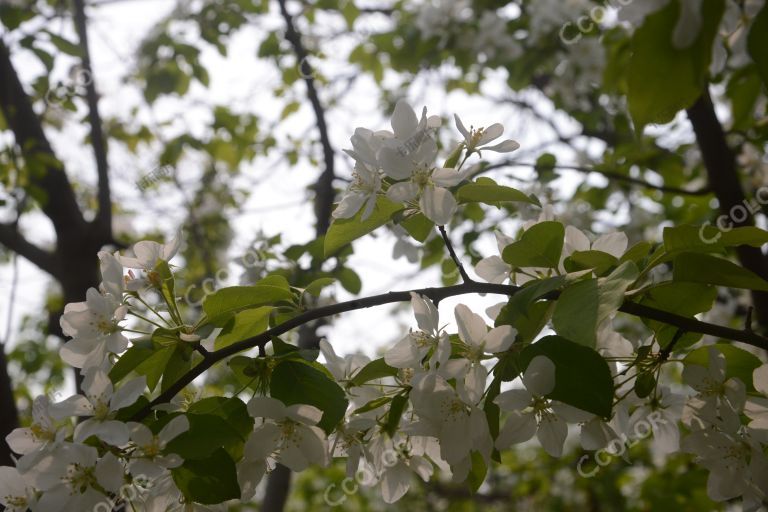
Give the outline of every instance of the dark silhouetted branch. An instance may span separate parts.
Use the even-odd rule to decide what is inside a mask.
[[[82,65],[86,78],[84,85],[86,90],[86,99],[88,107],[88,119],[91,130],[90,137],[95,157],[98,179],[98,211],[95,221],[98,225],[103,237],[107,239],[112,239],[112,220],[109,173],[106,143],[103,133],[101,119],[98,108],[98,96],[96,91],[95,78],[91,63],[87,31],[87,21],[83,0],[73,0],[75,26],[79,37],[82,54]]]
[[[754,225],[754,220],[749,210],[745,205],[745,196],[738,175],[735,155],[727,143],[724,132],[716,114],[709,92],[705,90],[701,97],[686,111],[694,131],[708,177],[710,187],[714,192],[718,200],[721,213],[730,217],[734,227]],[[736,249],[737,256],[743,266],[764,279],[768,279],[768,261],[760,248],[743,245]],[[757,321],[764,333],[768,328],[768,293],[757,291],[751,293]],[[740,207],[740,219],[731,214],[732,210]]]

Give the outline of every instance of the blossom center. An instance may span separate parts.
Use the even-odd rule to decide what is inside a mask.
[[[424,167],[420,167],[415,170],[411,178],[412,182],[418,186],[420,190],[428,186],[431,182],[431,169]]]
[[[14,496],[8,495],[3,497],[3,501],[5,501],[9,507],[21,508],[25,509],[29,506],[27,500],[25,496]]]
[[[281,438],[285,444],[293,444],[294,446],[298,446],[302,438],[299,428],[297,423],[291,420],[287,419],[279,423],[281,431]]]
[[[72,490],[80,493],[81,494],[85,493],[88,488],[93,486],[97,483],[93,467],[86,467],[78,463],[73,463],[68,465],[65,475],[61,478],[63,482],[67,483]]]
[[[55,433],[52,431],[47,429],[43,426],[37,423],[33,423],[30,427],[30,430],[32,434],[36,439],[45,441],[54,439]]]

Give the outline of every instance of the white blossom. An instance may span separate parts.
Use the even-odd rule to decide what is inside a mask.
[[[141,376],[126,382],[116,390],[104,369],[97,368],[87,372],[83,382],[83,389],[86,395],[74,395],[61,402],[52,405],[50,409],[53,416],[59,419],[71,416],[88,416],[88,419],[78,424],[74,432],[74,441],[83,442],[91,436],[95,436],[105,442],[114,446],[123,446],[129,441],[129,430],[127,424],[113,419],[117,411],[133,404],[146,388],[146,377]]]
[[[430,299],[411,292],[411,304],[420,330],[416,331],[412,330],[385,353],[384,357],[387,364],[396,368],[420,368],[422,361],[432,349],[433,353],[429,365],[434,366],[447,360],[450,356],[450,343],[448,335],[439,328],[439,313],[437,308]]]

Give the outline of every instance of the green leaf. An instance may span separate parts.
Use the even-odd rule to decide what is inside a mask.
[[[283,109],[280,115],[280,120],[283,120],[299,110],[300,106],[299,102],[293,101],[286,104]]]
[[[244,356],[236,356],[227,361],[227,365],[229,366],[238,382],[241,386],[245,386],[254,391],[258,391],[259,380],[254,378],[264,373],[262,366],[264,359],[260,358],[252,358]]]
[[[648,288],[644,293],[640,303],[654,308],[692,318],[697,314],[710,310],[717,296],[717,291],[714,286],[697,283],[669,281]],[[643,319],[644,323],[656,332],[659,345],[663,347],[670,343],[678,328],[661,322]],[[701,338],[701,334],[687,333],[677,341],[676,346],[680,348],[691,345]]]
[[[435,224],[424,216],[422,213],[417,213],[406,218],[399,223],[413,238],[419,242],[424,242],[434,228]]]
[[[618,260],[615,256],[601,251],[593,250],[587,251],[576,251],[566,258],[564,262],[564,267],[567,272],[575,272],[588,269],[594,269],[595,275],[601,275],[617,264]]]
[[[175,484],[188,500],[203,504],[218,504],[228,500],[240,498],[240,489],[238,485],[236,466],[229,454],[222,448],[218,448],[207,458],[200,460],[186,460],[183,465],[171,470]]]
[[[749,226],[735,228],[722,232],[714,226],[706,225],[698,226],[684,225],[673,227],[666,227],[663,232],[664,247],[667,253],[686,252],[718,252],[727,247],[737,247],[743,245],[755,247],[760,247],[768,242],[768,232],[757,227]]]
[[[248,413],[246,404],[237,397],[207,397],[191,404],[187,412],[190,414],[216,415],[227,421],[228,425],[234,428],[243,438],[247,438],[253,429],[254,424],[254,420]]]
[[[238,312],[266,305],[271,305],[281,301],[293,301],[293,295],[290,290],[281,287],[270,285],[255,285],[253,286],[237,286],[221,289],[212,294],[207,296],[203,304],[203,309],[207,316],[210,323],[222,327]]]
[[[591,279],[576,282],[565,289],[556,303],[552,319],[554,327],[557,333],[569,339],[590,347],[595,347],[597,339],[597,330],[601,323],[618,310],[624,300],[624,295],[627,289],[637,278],[639,273],[636,265],[632,262],[625,262],[605,278]]]
[[[176,349],[176,345],[168,345],[155,350],[153,353],[134,369],[138,374],[146,376],[147,381],[147,385],[150,391],[153,391],[160,379],[167,366],[168,362],[173,355]]]
[[[673,45],[673,33],[680,14],[681,0],[673,0],[664,8],[646,17],[644,23],[634,33],[631,43],[632,53],[628,67],[628,100],[630,113],[639,134],[644,126],[651,123],[666,123],[672,120],[678,111],[690,107],[701,94],[705,87],[708,70],[711,59],[713,42],[724,8],[724,0],[709,0],[702,3],[702,26],[696,39],[689,47],[680,49]]]
[[[488,423],[489,431],[493,440],[497,439],[500,428],[500,407],[494,401],[496,397],[500,394],[501,378],[497,376],[492,381],[488,389],[484,403],[483,408]],[[500,454],[494,447],[492,456],[493,460],[501,463]]]
[[[768,51],[765,49],[768,48],[768,4],[765,4],[753,20],[747,40],[747,48],[750,55],[754,61],[764,84],[768,88]]]
[[[560,288],[566,281],[565,276],[557,276],[549,278],[533,281],[525,284],[524,287],[511,296],[506,306],[503,307],[496,319],[495,326],[506,325],[514,325],[520,316],[526,315],[528,308],[546,294]]]
[[[217,450],[223,448],[227,453],[235,458],[239,458],[242,454],[242,448],[245,442],[246,436],[240,433],[234,425],[230,423],[229,419],[215,414],[204,414],[188,413],[186,415],[189,421],[189,429],[175,438],[168,442],[167,449],[168,453],[175,453],[188,460],[203,460],[209,457]]]
[[[518,268],[529,267],[557,268],[563,247],[565,230],[561,223],[552,221],[545,221],[533,225],[523,233],[520,239],[504,248],[502,256],[505,262]]]
[[[521,367],[526,368],[532,359],[541,354],[552,360],[556,368],[554,390],[547,396],[578,408],[608,419],[611,414],[614,395],[614,387],[612,375],[607,363],[597,352],[590,348],[578,344],[559,336],[547,336],[525,348],[521,354]]]
[[[496,184],[496,182],[488,178],[479,178],[476,182],[467,184],[460,187],[457,192],[456,197],[460,203],[479,202],[491,205],[498,205],[504,202],[522,202],[540,206],[539,202],[535,199],[516,189],[509,187]]]
[[[318,298],[323,288],[333,285],[336,281],[336,279],[328,277],[322,277],[314,280],[303,290],[313,296]]]
[[[127,351],[122,354],[112,368],[109,373],[110,380],[115,384],[119,382],[145,360],[152,355],[154,351],[152,343],[148,340],[140,342],[133,342],[133,345]]]
[[[652,372],[643,372],[638,375],[634,383],[634,391],[639,398],[645,398],[651,394],[656,386],[656,378]]]
[[[594,347],[596,343],[597,322],[599,303],[598,281],[594,278],[576,282],[565,288],[556,303],[552,317],[553,328],[558,334],[585,346]]]
[[[471,455],[471,468],[467,478],[467,482],[470,488],[473,493],[477,491],[485,480],[487,469],[483,456],[478,452],[472,450]]]
[[[392,398],[387,396],[383,396],[370,401],[361,407],[354,410],[354,414],[360,414],[374,410],[383,406],[390,402]]]
[[[351,385],[355,387],[361,386],[370,381],[391,376],[397,376],[398,370],[388,365],[383,358],[379,358],[370,362],[357,372],[350,382]]]
[[[606,277],[598,279],[600,296],[600,301],[597,320],[598,325],[616,311],[623,303],[627,289],[636,281],[640,273],[637,267],[631,260],[623,263]]]
[[[362,220],[362,216],[363,210],[359,211],[355,216],[349,219],[335,219],[331,225],[325,237],[324,246],[324,253],[326,257],[330,257],[340,249],[355,240],[373,231],[388,222],[394,214],[404,208],[402,204],[394,203],[382,195],[377,199],[375,208],[371,214],[366,220]]]
[[[407,394],[397,394],[392,400],[385,424],[383,430],[391,436],[393,436],[398,429],[403,412],[404,412],[408,402],[408,398]]]
[[[360,293],[362,287],[362,283],[357,273],[351,269],[344,267],[336,272],[336,275],[340,283],[348,293],[356,294]]]
[[[44,30],[49,36],[52,44],[59,50],[64,53],[74,57],[82,57],[82,51],[80,46],[48,30]]]
[[[174,276],[167,262],[163,260],[158,260],[154,269],[159,275],[161,279],[161,286],[160,288],[162,295],[168,306],[170,314],[181,324],[180,318],[179,318],[176,304],[175,289]]]
[[[180,342],[175,345],[174,350],[166,364],[162,378],[161,392],[165,391],[180,378],[191,369],[192,363],[192,358],[195,352],[193,346],[188,343]]]
[[[756,274],[728,260],[701,253],[683,253],[674,258],[673,277],[675,281],[693,282],[718,285],[735,288],[764,291],[768,291],[768,282]]]
[[[322,372],[315,368],[302,362],[288,360],[280,363],[273,371],[270,386],[270,395],[287,405],[300,404],[307,404],[312,405],[324,412],[318,426],[329,433],[334,429],[344,416],[348,403],[342,388]]]
[[[758,357],[751,353],[729,344],[719,343],[712,346],[723,354],[726,360],[726,378],[737,378],[743,382],[748,392],[755,391],[752,375],[755,369],[763,364]],[[698,348],[687,355],[684,359],[684,364],[689,365],[697,365],[709,368],[709,346]]]
[[[262,306],[254,309],[250,309],[238,312],[228,321],[221,332],[217,337],[214,344],[216,350],[226,347],[234,343],[262,333],[268,329],[270,314],[274,308],[270,306]]]
[[[627,261],[633,261],[636,265],[640,266],[640,262],[646,258],[651,251],[652,246],[649,242],[641,241],[629,248],[619,260],[619,264]]]

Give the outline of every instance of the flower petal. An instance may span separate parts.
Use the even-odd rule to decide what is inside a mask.
[[[567,424],[554,414],[549,414],[543,416],[537,432],[537,438],[546,452],[555,457],[559,457],[562,455],[563,445],[567,435]]]
[[[509,415],[496,440],[495,445],[497,449],[503,450],[514,444],[518,444],[529,440],[535,435],[537,427],[535,416],[533,412],[523,413],[516,411],[512,411]]]
[[[483,279],[491,283],[501,284],[509,277],[512,267],[506,263],[498,256],[490,256],[479,261],[475,268],[475,272]]]
[[[391,126],[396,137],[404,141],[416,131],[419,121],[413,109],[408,103],[407,101],[401,99],[396,104],[391,120]]]
[[[264,417],[273,419],[279,421],[286,417],[286,406],[280,401],[270,397],[254,396],[248,403],[247,408],[250,415],[254,417]]]
[[[512,152],[519,149],[520,145],[518,142],[511,139],[508,139],[500,143],[492,146],[483,147],[482,149],[484,150],[502,153],[507,153]]]
[[[498,353],[507,350],[513,343],[517,334],[517,330],[511,326],[507,325],[503,325],[490,330],[485,337],[485,343],[484,345],[486,353]]]
[[[533,394],[539,396],[543,396],[548,394],[554,389],[555,381],[555,365],[549,358],[539,355],[532,359],[523,375],[522,379],[527,389]]]
[[[142,375],[129,381],[124,384],[115,392],[110,401],[110,408],[113,412],[135,403],[136,401],[146,388],[146,377]]]
[[[431,176],[432,180],[436,185],[444,187],[452,187],[457,185],[463,181],[465,177],[463,174],[451,168],[439,168],[434,170]]]
[[[500,123],[495,123],[485,128],[484,128],[481,136],[478,140],[477,145],[480,146],[488,143],[498,138],[503,134],[504,128]]]
[[[627,248],[628,244],[628,239],[625,233],[621,232],[615,232],[600,236],[592,245],[592,250],[595,250],[605,252],[619,258],[623,255]]]
[[[524,409],[526,407],[531,403],[533,397],[529,391],[525,389],[512,389],[500,393],[493,401],[502,409],[506,411],[511,411]]]
[[[488,330],[487,325],[480,315],[474,314],[466,305],[460,304],[455,307],[455,316],[458,329],[458,333],[461,340],[473,347],[479,347],[484,339]]]
[[[411,291],[411,303],[418,326],[423,331],[429,333],[436,334],[439,329],[439,313],[437,308],[432,301],[428,298],[415,293]]]
[[[451,192],[444,188],[440,187],[426,187],[419,202],[420,207],[425,216],[439,226],[448,224],[456,210],[457,206],[456,201]]]
[[[418,194],[418,187],[414,182],[409,181],[407,182],[395,183],[388,189],[386,194],[389,199],[396,202],[408,202],[414,200]]]

